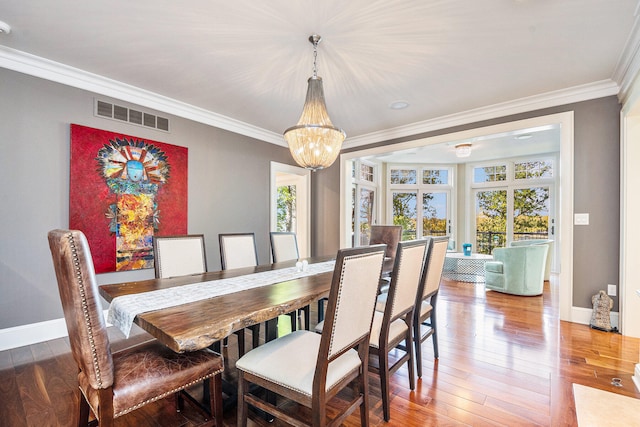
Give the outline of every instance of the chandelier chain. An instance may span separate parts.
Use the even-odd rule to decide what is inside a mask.
[[[314,48],[314,52],[313,54],[314,58],[313,63],[313,77],[316,78],[317,76],[317,42],[314,42],[313,44]]]

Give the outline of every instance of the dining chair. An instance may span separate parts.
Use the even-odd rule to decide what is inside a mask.
[[[190,235],[154,236],[152,240],[153,244],[155,278],[164,278],[204,273],[207,272],[207,267],[204,235],[200,234],[194,234]]]
[[[53,230],[47,233],[73,358],[78,367],[79,401],[77,426],[89,426],[89,411],[93,412],[101,427],[114,426],[114,420],[147,404],[172,395],[176,395],[177,410],[181,409],[184,401],[182,393],[186,393],[185,389],[199,382],[208,383],[208,406],[209,414],[205,413],[209,426],[222,426],[222,390],[221,379],[224,366],[222,356],[208,349],[191,352],[177,353],[155,340],[112,353],[100,302],[100,298],[90,249],[84,233],[77,230]],[[195,403],[190,397],[186,402]]]
[[[393,268],[397,248],[397,244],[401,241],[402,231],[402,226],[388,225],[372,225],[370,231],[369,245],[380,244],[386,244],[385,259],[385,263],[383,269],[383,276],[389,276]]]
[[[219,243],[222,269],[225,270],[238,268],[253,267],[258,265],[258,259],[254,233],[221,233],[219,236]]]
[[[153,236],[154,269],[156,278],[165,278],[204,273],[208,271],[207,267],[204,234],[193,234],[191,235]],[[235,332],[238,342],[238,358],[245,354],[245,340],[244,328]],[[224,338],[223,345],[228,346],[228,338]],[[218,352],[219,342],[212,348]]]
[[[249,404],[295,426],[308,425],[312,426],[339,425],[359,407],[361,424],[368,427],[368,380],[367,376],[368,348],[379,280],[384,257],[384,245],[338,250],[331,286],[324,331],[320,334],[304,330],[300,330],[271,341],[249,352],[237,361],[238,377],[238,426],[246,427]],[[279,405],[255,395],[250,383],[311,409],[309,419],[305,419],[295,412],[287,412],[289,405]],[[328,422],[327,417],[327,402],[335,398],[338,392],[350,386],[352,394],[341,395],[350,400],[339,405],[341,412]]]
[[[218,235],[222,270],[239,268],[254,267],[258,265],[258,259],[254,233],[221,233]],[[252,344],[255,349],[259,344],[259,338],[260,324],[256,324],[248,327],[252,332]],[[243,340],[243,350],[242,354],[244,354],[244,337]]]
[[[422,343],[432,336],[434,355],[435,360],[439,358],[437,335],[436,307],[445,259],[449,244],[449,236],[430,237],[419,289],[417,294],[416,307],[414,311],[413,328],[413,333],[415,345],[415,354],[418,379],[422,377],[422,354],[421,347]]]
[[[409,385],[411,390],[415,389],[414,366],[414,356],[413,345],[412,330],[415,305],[426,253],[427,240],[412,240],[398,243],[396,255],[388,292],[378,296],[371,334],[369,352],[377,357],[377,365],[369,363],[369,370],[379,375],[381,383],[381,392],[383,404],[383,414],[385,421],[390,421],[390,405],[389,376],[406,363],[408,370]],[[394,362],[390,366],[389,355],[403,341],[408,344],[404,348],[404,353],[399,357],[394,354]]]
[[[270,239],[273,263],[277,263],[286,261],[299,259],[299,253],[296,234],[293,232],[272,232],[270,234]],[[297,318],[300,313],[303,314],[305,329],[309,330],[310,318],[310,307],[307,305],[301,309],[287,314],[291,317],[291,327],[294,332],[297,328]]]

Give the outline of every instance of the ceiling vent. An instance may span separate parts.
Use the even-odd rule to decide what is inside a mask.
[[[169,131],[169,119],[152,114],[132,109],[96,99],[95,110],[95,115],[101,117],[122,121],[137,125],[156,129],[167,132]]]

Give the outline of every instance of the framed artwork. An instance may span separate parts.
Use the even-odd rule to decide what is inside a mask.
[[[152,238],[155,234],[162,235],[187,234],[188,182],[188,148],[78,125],[71,123],[70,199],[69,228],[83,231],[90,245],[96,273],[153,268],[153,255]]]

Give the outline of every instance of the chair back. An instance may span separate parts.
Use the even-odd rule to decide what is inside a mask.
[[[384,258],[384,244],[371,246],[338,250],[328,302],[327,312],[323,329],[317,365],[326,364],[359,343],[363,343],[368,349],[369,333],[370,335],[379,282]]]
[[[204,237],[201,233],[194,235],[160,236],[153,236],[154,264],[156,278],[163,278],[180,276],[203,273],[207,271]]]
[[[416,302],[416,298],[424,265],[427,244],[427,240],[422,239],[420,240],[406,241],[398,243],[396,258],[386,303],[385,307],[384,322],[392,322],[413,308]]]
[[[384,225],[371,225],[369,244],[371,245],[380,244],[386,244],[385,256],[393,259],[396,255],[397,246],[401,239],[402,231],[402,226]]]
[[[449,236],[442,236],[440,237],[432,237],[430,240],[425,261],[425,267],[423,271],[421,282],[421,289],[423,291],[418,293],[418,299],[417,304],[438,292],[440,285],[444,264],[449,242]]]
[[[221,259],[221,265],[223,270],[257,266],[258,262],[257,252],[254,233],[230,233],[226,234],[219,234],[219,240]]]
[[[98,288],[91,253],[85,236],[81,231],[57,229],[47,233],[57,279],[59,292],[69,337],[72,354],[80,372],[94,389],[105,389],[113,385],[114,369],[109,340],[99,300]]]
[[[296,260],[299,258],[299,254],[296,235],[294,232],[270,232],[270,238],[273,262],[276,263],[291,260]]]

